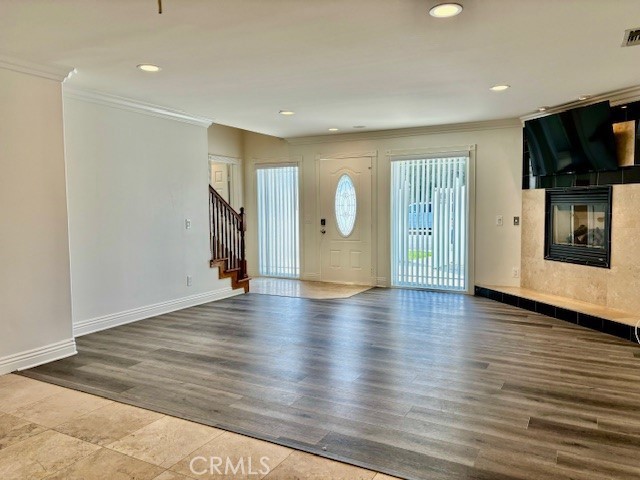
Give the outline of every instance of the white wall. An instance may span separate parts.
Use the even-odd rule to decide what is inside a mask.
[[[222,125],[212,124],[208,129],[208,150],[209,154],[226,156],[241,159],[243,156],[243,130]]]
[[[390,278],[390,172],[389,151],[431,149],[470,145],[476,145],[475,284],[519,285],[519,279],[513,277],[513,268],[520,267],[520,229],[512,224],[512,217],[520,215],[521,207],[522,129],[517,121],[489,122],[479,124],[366,133],[355,135],[302,139],[284,140],[252,133],[245,133],[245,157],[247,165],[245,179],[245,202],[248,209],[249,232],[247,232],[250,273],[254,275],[257,263],[255,176],[254,161],[299,161],[302,169],[303,251],[303,278],[317,279],[320,271],[319,254],[319,231],[316,210],[317,187],[316,158],[323,156],[377,152],[374,186],[377,196],[377,254],[374,259],[378,284],[388,286]],[[504,227],[497,227],[495,221],[498,214],[504,215]]]
[[[210,269],[207,138],[207,128],[99,104],[65,95],[64,106],[70,229],[71,264],[74,322],[76,333],[80,334],[231,295],[229,280],[218,280],[217,269]],[[193,286],[187,287],[186,276],[193,276]],[[187,217],[192,223],[192,229],[184,229]]]
[[[6,70],[0,68],[0,323],[2,330],[0,337],[0,374],[75,353],[72,336],[67,219],[61,87],[61,82]]]

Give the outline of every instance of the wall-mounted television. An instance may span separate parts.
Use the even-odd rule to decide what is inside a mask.
[[[611,108],[609,102],[605,101],[532,120],[525,122],[525,135],[529,149],[532,170],[535,176],[542,176],[560,173],[577,173],[595,171],[618,170],[615,140],[612,124]]]

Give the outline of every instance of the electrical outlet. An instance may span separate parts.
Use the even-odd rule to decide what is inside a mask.
[[[503,215],[497,215],[496,218],[496,226],[503,226]]]
[[[514,278],[519,278],[520,274],[519,268],[515,268],[514,266],[512,273]]]
[[[520,217],[518,216],[514,216],[513,219],[513,225],[515,226],[519,226],[520,224]]]
[[[192,286],[192,276],[187,275],[186,280],[187,286]]]
[[[185,227],[186,229],[190,229],[191,227],[191,220],[189,219],[185,219]]]

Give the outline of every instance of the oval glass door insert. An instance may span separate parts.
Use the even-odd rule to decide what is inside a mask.
[[[335,213],[338,231],[343,237],[347,237],[351,235],[354,229],[355,225],[357,210],[357,205],[355,185],[349,175],[343,174],[338,181],[335,196]]]

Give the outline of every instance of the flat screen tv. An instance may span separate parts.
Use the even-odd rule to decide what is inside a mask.
[[[529,149],[533,174],[537,176],[551,175],[558,173],[577,173],[595,171],[617,170],[618,166],[617,162],[615,142],[612,124],[611,109],[608,101],[595,104],[532,120],[525,122],[525,135]]]

